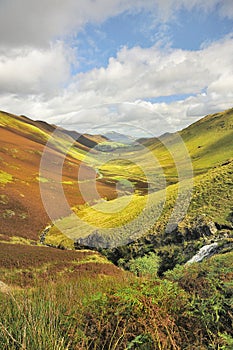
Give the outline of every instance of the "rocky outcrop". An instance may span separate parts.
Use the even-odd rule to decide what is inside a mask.
[[[93,248],[99,249],[100,248],[110,248],[111,246],[111,242],[98,232],[98,229],[91,234],[86,237],[77,239],[76,240],[74,244],[76,248],[78,246],[84,247]]]
[[[40,235],[40,243],[43,244],[45,243],[46,236],[49,231],[50,230],[52,226],[50,225],[49,225],[43,230],[42,231]]]
[[[161,233],[155,233],[143,236],[133,242],[123,246],[118,246],[114,248],[110,246],[103,245],[102,237],[96,233],[87,237],[84,240],[80,239],[78,243],[86,244],[87,245],[91,244],[100,247],[107,247],[101,250],[97,248],[99,250],[108,257],[108,259],[117,265],[119,260],[123,261],[122,267],[127,267],[127,262],[139,256],[143,256],[149,252],[154,252],[161,258],[161,264],[159,270],[159,276],[169,269],[173,269],[176,264],[183,264],[190,260],[199,252],[200,254],[196,261],[200,261],[211,256],[218,253],[222,254],[233,250],[233,228],[230,223],[226,225],[221,225],[211,220],[208,216],[203,214],[199,216],[191,222],[191,220],[186,223],[184,222],[179,224],[172,230]]]
[[[190,240],[194,240],[207,237],[214,236],[217,234],[218,230],[216,223],[209,219],[204,215],[202,215],[196,218],[196,219],[191,225],[187,226],[182,226],[182,228],[179,224],[177,230],[181,235],[182,233],[184,240],[188,241]]]

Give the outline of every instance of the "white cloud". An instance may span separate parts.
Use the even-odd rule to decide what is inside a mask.
[[[16,47],[21,46],[46,46],[51,40],[78,32],[83,25],[88,22],[101,22],[110,17],[128,10],[136,10],[149,7],[153,4],[153,0],[92,0],[42,0],[38,1],[34,0],[23,0],[19,1],[11,0],[1,0],[0,5],[0,41],[3,45]]]
[[[105,102],[110,103],[118,102],[115,100],[125,101],[133,101],[136,99],[151,98],[179,94],[198,94],[205,88],[227,75],[232,76],[233,58],[233,39],[230,37],[219,42],[211,44],[210,46],[198,51],[187,51],[176,49],[166,49],[166,51],[156,46],[146,49],[136,47],[131,49],[123,48],[118,54],[116,58],[110,58],[107,68],[94,69],[87,73],[83,74],[79,74],[76,78],[76,86],[78,86],[80,92],[96,92],[95,96],[99,103]]]
[[[94,125],[124,121],[153,130],[157,134],[166,130],[173,131],[190,124],[190,116],[196,118],[209,113],[231,107],[233,94],[233,38],[229,36],[224,39],[205,47],[198,51],[187,51],[176,49],[163,50],[156,46],[148,49],[143,49],[138,47],[130,49],[124,48],[120,50],[116,58],[111,58],[106,68],[95,69],[86,73],[78,74],[71,84],[57,94],[49,96],[31,95],[27,97],[18,95],[11,96],[3,95],[0,99],[2,107],[12,106],[8,110],[17,113],[20,109],[30,116],[56,123],[66,123],[81,131]],[[143,101],[145,98],[174,95],[181,94],[180,101],[169,103],[155,103]],[[38,64],[40,68],[31,67],[46,75],[43,79],[50,79],[52,73],[48,70],[51,62],[47,65],[47,55],[44,64]],[[22,73],[21,81],[32,79],[28,84],[28,90],[36,76],[35,72],[24,78]],[[192,94],[189,98],[182,97],[182,94]],[[54,64],[59,64],[59,60],[55,59]],[[66,77],[66,73],[61,75],[62,78]]]
[[[209,0],[205,1],[201,0],[107,0],[48,0],[42,0],[38,1],[34,0],[23,0],[19,1],[11,0],[1,0],[0,5],[0,41],[2,45],[7,46],[19,47],[24,46],[47,46],[51,40],[74,34],[78,32],[82,26],[88,22],[102,22],[108,18],[127,11],[135,12],[141,9],[150,9],[156,19],[165,21],[174,16],[176,12],[182,8],[186,8],[190,11],[197,6],[202,11],[209,12],[217,7],[220,16],[233,18],[233,8],[231,0]]]
[[[67,54],[67,49],[63,45],[58,43],[59,44],[53,45],[47,49],[42,49],[30,48],[5,50],[0,52],[0,93],[29,94],[43,93],[46,94],[53,92],[53,94],[67,82],[70,77],[70,58],[72,57],[72,53],[70,49],[69,60]]]
[[[19,1],[9,0],[0,0],[0,99],[1,109],[18,114],[26,114],[31,117],[50,121],[56,123],[63,122],[71,124],[77,129],[81,131],[96,124],[100,124],[127,121],[150,130],[155,129],[156,135],[167,130],[172,131],[183,127],[190,123],[190,116],[196,118],[208,113],[227,108],[232,106],[233,78],[233,39],[230,35],[223,40],[203,46],[199,51],[187,51],[179,49],[162,48],[157,45],[150,48],[135,47],[130,49],[125,47],[120,50],[115,58],[111,57],[106,68],[94,69],[88,72],[79,74],[75,77],[71,77],[70,70],[75,61],[73,50],[64,44],[67,37],[76,34],[85,23],[102,22],[108,18],[126,11],[138,11],[142,8],[150,9],[157,22],[165,21],[174,16],[178,10],[185,8],[190,11],[196,7],[206,12],[216,9],[220,16],[233,18],[233,10],[232,1],[208,0],[95,0],[55,0],[45,1],[23,0]],[[177,95],[193,94],[187,98],[181,96],[180,101],[169,103],[155,103],[142,101],[146,99],[179,94]]]

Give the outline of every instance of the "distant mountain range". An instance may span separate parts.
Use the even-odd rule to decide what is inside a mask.
[[[111,131],[103,134],[103,136],[107,138],[110,142],[111,141],[124,144],[132,144],[134,143],[136,139],[134,137],[124,134],[113,131]]]

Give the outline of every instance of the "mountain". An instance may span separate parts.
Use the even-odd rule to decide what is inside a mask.
[[[0,117],[1,139],[1,170],[0,174],[1,192],[1,238],[7,240],[14,236],[37,240],[40,233],[51,221],[47,214],[41,201],[39,184],[44,187],[48,197],[48,201],[61,225],[63,225],[61,218],[64,217],[65,227],[69,231],[68,238],[63,236],[54,225],[44,240],[47,244],[58,245],[65,239],[70,246],[70,238],[89,246],[88,242],[93,241],[91,226],[87,228],[85,224],[80,226],[78,233],[75,224],[75,214],[71,214],[59,204],[62,199],[57,195],[59,184],[57,164],[61,162],[66,152],[66,143],[71,142],[72,146],[66,156],[63,171],[62,183],[68,202],[75,212],[88,222],[94,224],[98,221],[101,230],[118,224],[114,231],[115,239],[111,242],[111,236],[104,239],[105,245],[110,247],[114,246],[116,237],[124,237],[121,243],[128,242],[128,236],[134,237],[134,232],[122,232],[121,227],[139,214],[144,207],[145,199],[150,187],[153,193],[147,196],[153,204],[153,209],[145,210],[141,216],[143,224],[139,221],[134,229],[140,237],[146,235],[150,220],[150,212],[160,205],[159,193],[163,194],[162,183],[158,181],[160,167],[152,166],[151,157],[146,158],[145,149],[157,159],[162,167],[167,185],[167,194],[163,212],[151,230],[158,237],[158,231],[162,232],[175,200],[178,189],[178,166],[182,172],[186,171],[186,163],[182,162],[183,154],[180,155],[181,161],[174,161],[174,156],[180,153],[181,139],[189,153],[193,165],[194,185],[192,198],[188,211],[183,221],[183,227],[189,227],[191,222],[195,221],[195,217],[201,215],[208,215],[209,219],[220,225],[231,226],[227,218],[231,216],[231,203],[230,196],[232,189],[231,169],[233,152],[233,108],[227,111],[206,116],[178,133],[173,134],[167,133],[156,139],[141,139],[142,149],[128,145],[124,150],[124,159],[114,159],[99,166],[98,159],[88,153],[90,158],[85,158],[85,153],[98,142],[106,139],[100,136],[83,136],[80,143],[80,134],[75,131],[67,131],[44,122],[31,120],[24,116],[15,116],[8,113],[1,112]],[[101,196],[110,199],[115,199],[115,184],[119,185],[120,197],[105,204],[99,203],[81,208],[84,200],[80,192],[77,175],[81,162],[84,169],[83,180],[87,181],[86,192],[89,188],[87,179],[95,177],[98,168],[99,178],[96,183]],[[107,205],[112,208],[122,206],[130,191],[129,183],[133,184],[135,192],[134,200],[125,211],[118,214],[101,214],[102,207]],[[47,172],[45,178],[40,178],[39,173],[40,162],[43,150],[50,137],[52,137],[49,148],[49,153],[54,164]],[[115,149],[116,158],[119,158],[119,149]],[[119,139],[122,135],[111,133]],[[90,195],[92,199],[92,191],[90,187]],[[153,173],[153,177],[147,176]]]
[[[233,141],[232,137],[233,109],[208,116],[176,134],[166,134],[159,138],[141,140],[141,146],[129,145],[106,153],[98,151],[98,142],[107,141],[100,135],[85,135],[80,144],[77,132],[67,132],[45,122],[33,121],[23,116],[15,116],[4,112],[0,112],[0,225],[0,348],[5,350],[24,349],[148,349],[232,349],[233,339],[232,329],[233,315],[232,299],[233,251]],[[40,184],[45,192],[46,201],[54,211],[60,231],[47,215],[40,197]],[[62,198],[59,185],[63,187],[67,200],[73,211],[68,213],[62,209]],[[84,204],[83,194],[93,199],[93,181],[103,199],[97,198]],[[76,178],[81,165],[84,171],[81,178]],[[45,144],[47,148],[45,168],[43,164]],[[81,193],[80,185],[85,185],[85,191]],[[62,179],[58,172],[62,165]],[[192,170],[186,158],[191,159]],[[88,147],[97,143],[92,150]],[[40,172],[41,166],[44,171],[42,176]]]
[[[40,232],[50,221],[41,200],[39,184],[44,181],[50,202],[58,218],[69,214],[60,207],[59,200],[54,200],[58,186],[58,178],[57,167],[64,157],[64,153],[67,153],[64,164],[63,171],[63,184],[68,202],[72,205],[82,204],[84,202],[77,186],[77,174],[85,152],[89,150],[89,146],[95,145],[94,136],[89,139],[86,136],[78,139],[78,142],[70,138],[69,134],[59,129],[56,131],[56,135],[53,134],[56,127],[45,122],[37,121],[33,121],[24,116],[17,116],[4,112],[0,112],[0,133],[1,137],[0,142],[0,160],[1,164],[0,177],[0,185],[1,189],[0,200],[0,235],[1,240],[10,240],[15,236],[37,241]],[[53,170],[45,179],[39,177],[40,161],[46,144],[50,139],[49,154],[51,158]],[[103,181],[98,184],[98,191],[109,198],[114,198],[114,189]],[[95,176],[95,170],[90,166],[84,164],[83,169],[86,179]],[[67,144],[72,144],[71,150],[67,151]]]
[[[105,137],[101,135],[97,135],[81,134],[76,131],[68,130],[65,129],[60,127],[56,127],[57,130],[61,130],[63,133],[68,135],[71,137],[81,145],[82,145],[88,148],[93,148],[99,144],[100,143],[106,141],[106,139]]]
[[[206,116],[181,131],[177,133],[183,140],[191,158],[195,174],[201,174],[227,159],[232,158],[233,155],[232,151],[233,129],[233,108],[225,111]],[[172,144],[171,151],[176,148],[177,144],[179,143],[179,139],[175,137],[175,134],[167,133],[156,139],[143,139],[142,144],[155,154],[163,163],[166,169],[166,161],[168,162],[167,167],[170,167],[171,162],[168,148],[170,144]]]
[[[124,134],[113,131],[110,131],[103,134],[105,138],[106,138],[110,141],[125,144],[131,144],[135,142],[135,138],[131,136]]]
[[[111,161],[99,168],[105,179],[121,182],[123,178],[134,183],[137,193],[126,207],[127,196],[121,196],[107,203],[98,203],[91,207],[77,208],[76,214],[83,219],[77,232],[75,225],[75,213],[58,222],[63,232],[76,241],[76,247],[93,247],[105,252],[112,261],[118,263],[120,259],[124,259],[126,267],[128,261],[139,254],[142,255],[151,250],[162,258],[161,273],[172,267],[178,262],[184,262],[197,252],[198,247],[218,238],[231,239],[233,227],[232,221],[233,211],[232,205],[233,187],[233,109],[219,113],[207,116],[176,134],[167,134],[160,138],[153,140],[143,140],[143,145],[149,150],[149,159],[145,159],[145,150],[133,149],[128,150],[130,156],[134,150],[134,161],[143,169],[156,174],[157,168],[152,166],[151,159],[151,153],[158,159],[163,168],[167,184],[166,193],[159,187],[153,187],[153,191],[148,195],[141,191],[139,185],[147,181],[133,163],[124,159]],[[188,150],[193,169],[188,176],[194,175],[192,189],[186,189],[186,182],[191,180],[185,176],[187,164],[181,151],[181,146]],[[61,237],[57,228],[53,226],[48,233],[45,241],[56,245]],[[113,213],[116,208],[116,214],[104,213],[108,205]],[[164,207],[158,218],[153,221],[160,207]],[[188,204],[186,213],[182,216],[186,200]],[[170,227],[166,227],[170,217],[173,217]],[[177,191],[181,191],[179,200],[177,204]],[[144,206],[147,200],[152,204],[148,207]],[[179,178],[178,171],[182,173],[183,179]],[[131,220],[140,218],[132,225]],[[123,211],[117,211],[121,207],[125,207]],[[178,157],[178,161],[174,161],[173,157]],[[176,212],[172,214],[175,204]],[[125,154],[127,159],[127,150]]]

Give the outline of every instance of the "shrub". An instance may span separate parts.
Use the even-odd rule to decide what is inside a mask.
[[[149,254],[135,259],[131,259],[128,264],[129,270],[138,276],[148,276],[146,275],[153,276],[157,276],[157,274],[160,262],[160,259],[155,253],[151,252]]]

